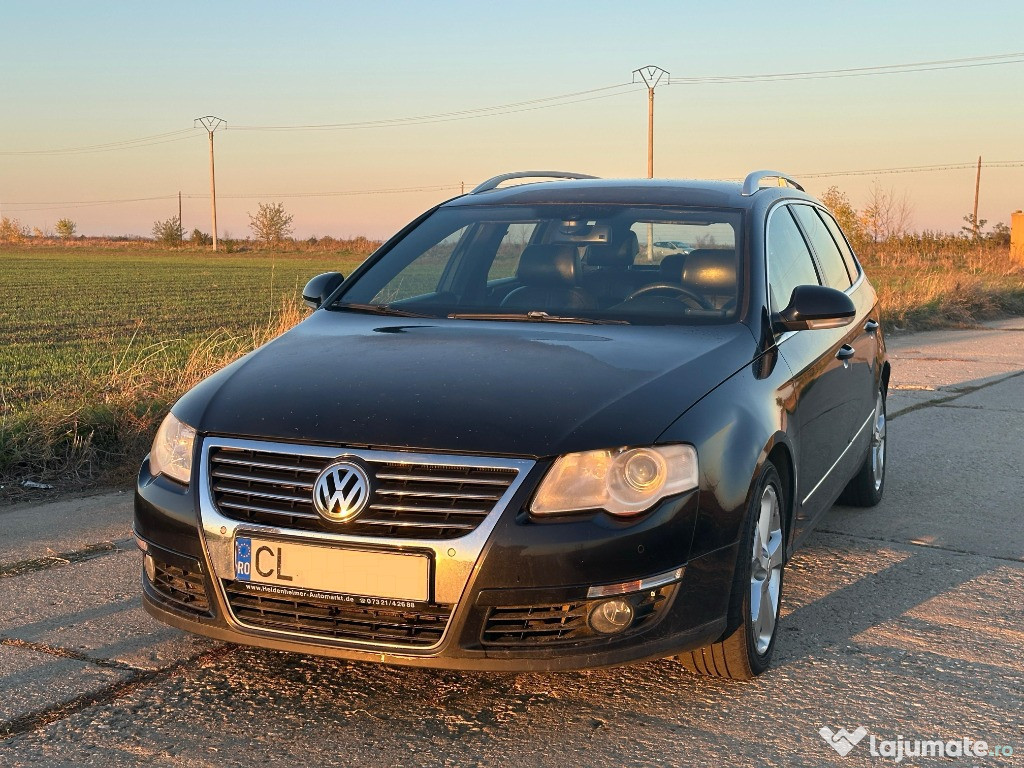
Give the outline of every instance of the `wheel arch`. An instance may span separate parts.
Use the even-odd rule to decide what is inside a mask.
[[[793,519],[795,507],[796,483],[796,469],[792,449],[787,440],[775,436],[772,441],[765,449],[765,460],[759,464],[759,469],[752,482],[756,481],[765,462],[771,462],[778,472],[783,485],[784,499],[783,523],[786,545],[784,558],[788,561],[793,551]]]

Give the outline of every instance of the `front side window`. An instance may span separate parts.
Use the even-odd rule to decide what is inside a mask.
[[[459,205],[440,208],[362,272],[329,309],[466,318],[502,315],[494,318],[594,322],[699,324],[733,322],[738,317],[741,292],[742,212],[730,209],[643,208],[614,204],[576,204],[536,205]]]
[[[779,207],[772,215],[769,222],[767,238],[769,287],[772,310],[778,312],[788,306],[793,290],[800,285],[816,285],[820,284],[810,251],[790,212],[788,207]]]
[[[378,288],[370,300],[374,304],[387,304],[436,291],[442,276],[455,250],[466,233],[466,227],[460,227],[426,249],[413,261]]]

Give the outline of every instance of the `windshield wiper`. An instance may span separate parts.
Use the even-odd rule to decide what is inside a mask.
[[[341,303],[332,305],[331,309],[340,309],[363,313],[388,316],[394,316],[424,318],[431,316],[396,308],[383,304]]]
[[[611,324],[628,325],[629,321],[614,319],[602,319],[566,316],[552,315],[542,311],[530,311],[525,313],[454,313],[447,315],[451,319],[465,319],[503,321],[523,321],[569,323],[584,324]]]

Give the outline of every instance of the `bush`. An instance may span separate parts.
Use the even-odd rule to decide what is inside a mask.
[[[153,230],[152,230],[154,238],[157,242],[167,245],[179,245],[183,239],[183,233],[179,218],[175,215],[166,220],[154,222]]]
[[[212,237],[196,227],[192,232],[190,237],[191,241],[194,245],[206,246],[207,245],[212,245]]]

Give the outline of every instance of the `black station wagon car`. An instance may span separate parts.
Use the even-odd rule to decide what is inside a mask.
[[[833,216],[792,179],[764,170],[738,182],[601,180],[574,173],[528,172],[500,176],[425,213],[382,246],[346,279],[334,272],[310,280],[303,297],[316,310],[295,328],[208,378],[178,400],[161,426],[138,478],[134,532],[144,555],[144,607],[159,620],[192,632],[238,643],[367,661],[480,670],[549,670],[604,666],[672,656],[697,673],[746,679],[766,670],[775,645],[786,561],[833,502],[871,506],[881,499],[885,477],[887,362],[876,295]],[[501,186],[530,176],[556,180]]]

